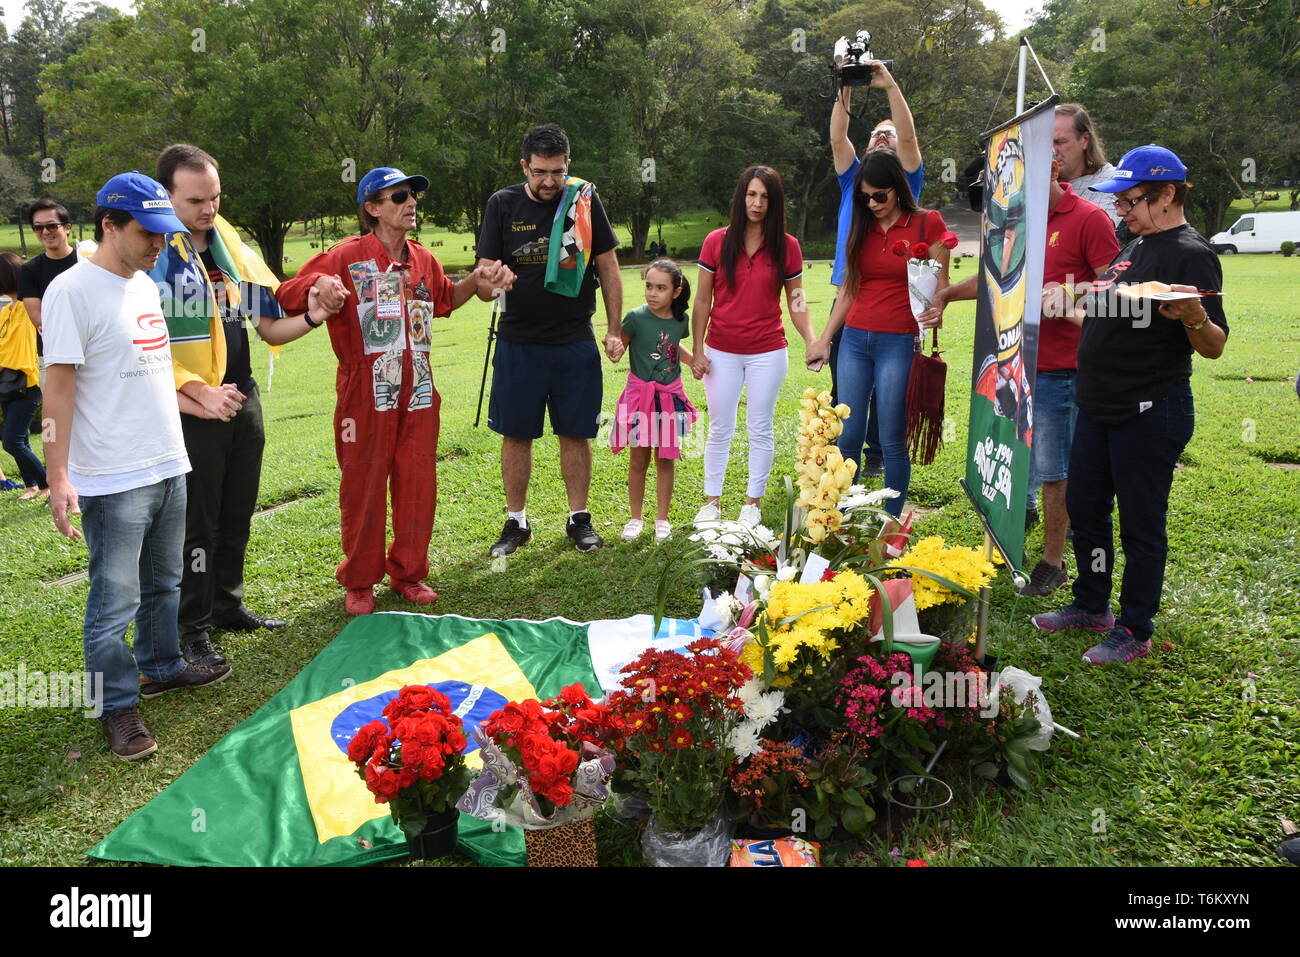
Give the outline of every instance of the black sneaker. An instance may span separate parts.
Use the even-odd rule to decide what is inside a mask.
[[[1033,569],[1030,580],[1018,593],[1023,596],[1038,597],[1045,596],[1069,582],[1069,576],[1063,562],[1062,566],[1055,566],[1040,560]]]
[[[532,535],[531,526],[521,527],[516,519],[508,518],[497,541],[490,549],[490,556],[499,557],[510,555],[530,540]]]
[[[194,635],[184,636],[181,641],[182,652],[185,658],[189,662],[211,668],[227,665],[226,659],[215,649],[207,635],[202,632]]]
[[[569,519],[566,529],[566,534],[574,543],[576,549],[582,552],[592,551],[603,546],[603,541],[593,528],[590,512],[577,512]]]

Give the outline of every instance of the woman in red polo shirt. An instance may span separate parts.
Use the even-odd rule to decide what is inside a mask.
[[[811,322],[802,294],[802,251],[797,240],[785,232],[784,192],[778,173],[768,166],[751,166],[742,171],[732,200],[729,226],[709,233],[700,252],[697,294],[692,312],[694,375],[704,380],[708,403],[709,428],[704,461],[706,503],[695,516],[698,523],[720,519],[720,499],[742,390],[748,387],[747,420],[749,451],[747,499],[739,514],[740,521],[756,526],[761,520],[760,506],[774,459],[774,418],[776,399],[788,367],[780,294],[784,287],[792,321],[807,345],[813,338]]]
[[[827,360],[830,340],[843,323],[845,329],[837,359],[838,398],[852,409],[836,444],[844,458],[860,463],[870,398],[875,391],[885,463],[885,485],[900,493],[885,505],[890,514],[899,515],[908,491],[911,467],[906,447],[906,394],[912,361],[920,328],[909,303],[906,263],[911,246],[923,242],[930,246],[930,256],[942,265],[938,288],[948,286],[948,251],[938,240],[948,230],[939,212],[918,208],[896,154],[888,150],[869,151],[858,171],[854,185],[852,224],[846,250],[847,279],[821,337],[809,347],[805,361],[815,371]],[[940,315],[925,321],[924,328],[941,325]]]

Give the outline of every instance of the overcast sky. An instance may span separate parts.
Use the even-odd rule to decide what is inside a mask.
[[[1042,7],[1044,0],[984,0],[986,5],[998,13],[1006,24],[1010,33],[1014,33],[1026,25],[1029,19],[1028,12]],[[6,25],[11,32],[21,23],[26,0],[0,0],[3,4]],[[133,5],[133,0],[100,0],[108,5],[124,11],[130,11]]]

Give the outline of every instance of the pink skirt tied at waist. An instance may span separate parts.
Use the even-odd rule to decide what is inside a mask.
[[[698,417],[698,413],[686,394],[680,378],[668,384],[644,380],[629,371],[627,384],[616,405],[614,426],[611,431],[610,442],[612,451],[617,453],[629,445],[658,448],[658,457],[675,459],[680,457],[680,440]],[[685,408],[686,426],[679,430],[674,398],[680,399]]]

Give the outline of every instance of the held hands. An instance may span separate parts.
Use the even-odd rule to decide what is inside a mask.
[[[64,536],[74,541],[83,539],[82,533],[70,522],[69,516],[80,514],[79,502],[76,491],[66,479],[60,481],[51,477],[49,482],[50,490],[49,505],[56,529]]]
[[[703,376],[711,372],[711,363],[702,348],[695,351],[691,365],[692,374],[696,380],[703,379]]]
[[[516,277],[512,270],[501,262],[493,260],[481,264],[474,269],[471,275],[476,279],[478,287],[478,293],[480,297],[485,295],[491,298],[495,298],[503,292],[508,291],[513,287]]]
[[[807,347],[805,358],[805,363],[808,370],[814,372],[819,372],[829,359],[829,345],[818,338]]]
[[[603,341],[606,354],[610,361],[616,363],[620,360],[625,351],[625,346],[620,335],[616,333],[611,333],[606,335]]]
[[[329,316],[333,316],[342,310],[347,296],[350,294],[348,288],[338,276],[330,275],[320,275],[309,291],[309,315],[313,305],[311,292],[318,293],[314,306]]]

